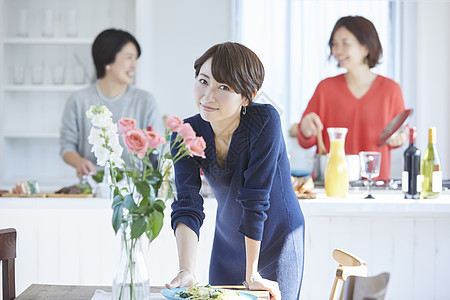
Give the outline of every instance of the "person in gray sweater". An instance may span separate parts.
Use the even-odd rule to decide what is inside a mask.
[[[62,118],[60,134],[60,153],[64,161],[75,168],[77,176],[81,179],[83,175],[87,175],[92,172],[96,175],[96,159],[91,150],[92,146],[88,142],[88,138],[92,124],[86,116],[86,112],[91,105],[106,105],[113,115],[112,119],[116,123],[122,118],[127,117],[136,119],[136,127],[144,129],[150,126],[155,130],[164,133],[164,125],[155,98],[149,93],[132,86],[138,59],[141,53],[140,47],[136,39],[129,33],[121,30],[107,29],[97,36],[92,46],[92,54],[96,70],[97,81],[87,88],[72,94],[66,103]],[[128,153],[121,138],[121,145],[125,148],[122,157],[125,161]]]

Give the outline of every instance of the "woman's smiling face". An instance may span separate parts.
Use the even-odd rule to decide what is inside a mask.
[[[212,58],[209,58],[201,67],[194,85],[194,96],[202,119],[209,122],[217,122],[239,118],[242,105],[248,105],[248,100],[241,95],[236,93],[228,84],[217,82],[214,78],[211,70]]]
[[[339,66],[347,69],[365,64],[365,58],[368,54],[368,50],[366,46],[361,44],[355,36],[348,29],[344,27],[340,27],[335,33],[333,37],[331,50],[333,55],[338,62]]]

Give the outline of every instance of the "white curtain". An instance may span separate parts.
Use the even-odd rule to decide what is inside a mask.
[[[298,122],[319,81],[327,77],[339,74],[346,70],[336,68],[336,62],[329,55],[328,41],[335,22],[342,16],[351,15],[361,15],[372,21],[377,29],[384,50],[383,63],[374,69],[377,73],[393,78],[394,67],[389,65],[392,60],[393,47],[391,25],[392,20],[391,5],[390,1],[362,0],[341,0],[337,1],[303,0],[235,0],[234,40],[243,43],[258,54],[266,67],[266,77],[263,90],[280,108],[285,126]]]
[[[288,150],[291,157],[291,168],[306,171],[311,169],[315,149],[304,150],[300,148],[296,139],[287,137],[287,132],[291,126],[299,121],[318,83],[324,78],[345,72],[345,69],[338,69],[333,58],[329,58],[330,53],[328,43],[333,26],[340,17],[350,15],[361,15],[372,21],[377,29],[383,48],[382,64],[373,69],[377,73],[395,79],[393,59],[395,45],[394,41],[395,33],[393,29],[394,9],[395,5],[389,1],[371,0],[234,0],[233,5],[233,39],[247,46],[257,54],[264,64],[266,71],[266,77],[262,89],[263,93],[262,102],[270,102],[275,105],[281,114]]]

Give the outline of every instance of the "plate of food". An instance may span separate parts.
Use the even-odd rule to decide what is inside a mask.
[[[254,300],[258,299],[258,297],[249,293],[224,289],[213,288],[209,285],[204,286],[194,285],[190,287],[177,288],[171,289],[165,289],[161,291],[161,294],[170,300],[188,299],[205,300],[213,299],[218,300]]]

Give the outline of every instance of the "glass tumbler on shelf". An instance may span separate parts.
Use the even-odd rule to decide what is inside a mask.
[[[43,66],[39,65],[33,65],[32,68],[32,84],[42,84],[43,80],[43,76],[44,70]]]
[[[22,37],[27,37],[28,35],[28,11],[25,9],[23,9],[19,11],[18,21],[17,36]]]
[[[55,65],[53,68],[53,83],[56,84],[63,84],[64,82],[65,69],[63,65]]]
[[[52,10],[48,9],[44,12],[44,21],[42,31],[42,35],[45,37],[53,37],[54,35],[54,13]]]
[[[69,37],[75,37],[78,35],[77,16],[77,10],[75,9],[71,9],[68,11],[67,24],[67,30],[66,35]]]
[[[360,164],[361,176],[368,179],[368,195],[364,199],[374,199],[372,192],[373,178],[379,176],[380,171],[381,153],[372,151],[363,151],[359,153],[360,160]]]
[[[16,84],[24,84],[25,80],[25,67],[22,65],[15,65],[13,69],[13,83]]]

